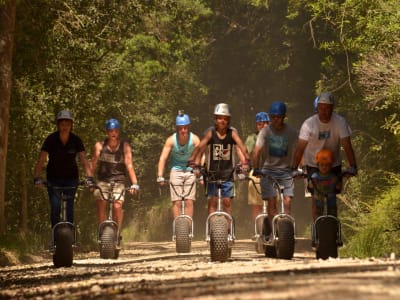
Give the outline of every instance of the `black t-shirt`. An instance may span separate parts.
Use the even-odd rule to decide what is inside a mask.
[[[232,136],[233,129],[230,126],[227,130],[226,136],[222,139],[219,138],[216,132],[215,127],[208,129],[212,131],[212,137],[208,143],[209,151],[208,149],[209,154],[207,163],[210,174],[213,180],[219,179],[224,180],[233,180],[233,172],[232,174],[234,163],[234,147],[236,144]]]
[[[46,151],[49,155],[49,159],[46,170],[48,179],[62,179],[66,180],[77,179],[79,178],[78,168],[77,164],[76,159],[77,154],[85,150],[82,140],[76,135],[71,132],[69,138],[65,145],[61,142],[58,131],[49,135],[44,142],[41,150]]]

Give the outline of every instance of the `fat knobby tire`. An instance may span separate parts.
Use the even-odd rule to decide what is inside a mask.
[[[319,219],[315,226],[317,239],[318,243],[316,249],[316,259],[328,259],[329,257],[336,258],[338,257],[337,235],[338,233],[338,223],[334,218],[326,217]]]
[[[288,218],[283,217],[278,219],[277,224],[277,231],[278,239],[276,245],[276,254],[278,258],[285,259],[293,259],[295,245],[294,228],[293,222]]]
[[[229,256],[228,235],[228,223],[225,217],[216,215],[212,217],[210,221],[210,251],[211,261],[218,261],[223,262],[227,260]]]
[[[71,267],[73,262],[73,246],[74,234],[72,228],[68,226],[59,226],[55,232],[55,251],[53,255],[53,263],[55,267]]]
[[[176,252],[179,253],[189,253],[191,250],[191,240],[190,235],[191,227],[188,219],[180,217],[178,217],[175,222],[175,232]]]
[[[117,258],[117,251],[115,245],[116,237],[116,233],[113,227],[111,226],[105,226],[100,236],[100,243],[99,245],[100,257],[106,259],[113,259]]]

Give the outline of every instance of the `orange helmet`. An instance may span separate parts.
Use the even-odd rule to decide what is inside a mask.
[[[333,163],[334,157],[334,155],[332,151],[328,149],[323,149],[319,151],[316,156],[316,160],[318,164],[321,163]]]

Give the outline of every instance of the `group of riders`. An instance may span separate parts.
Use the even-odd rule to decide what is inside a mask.
[[[322,92],[314,101],[315,113],[304,121],[299,132],[285,123],[287,108],[284,102],[274,101],[267,112],[260,112],[255,115],[256,131],[243,142],[237,130],[230,125],[231,111],[227,103],[219,103],[214,108],[214,124],[206,130],[202,138],[191,132],[191,121],[189,115],[180,110],[175,121],[176,131],[166,139],[159,158],[156,182],[161,185],[166,185],[165,174],[169,168],[169,181],[175,188],[171,190],[172,212],[175,219],[181,212],[182,191],[187,185],[196,184],[196,177],[202,177],[204,172],[214,179],[205,181],[209,215],[217,210],[218,188],[221,189],[222,205],[225,212],[231,214],[233,198],[235,194],[234,179],[234,171],[239,159],[241,172],[253,178],[262,187],[259,194],[253,185],[249,185],[248,203],[253,206],[253,219],[261,212],[263,201],[267,201],[267,210],[270,221],[277,213],[277,196],[270,177],[276,178],[283,187],[283,200],[286,213],[291,214],[291,200],[294,194],[293,177],[297,174],[300,167],[306,170],[307,178],[307,188],[312,196],[312,216],[314,220],[320,214],[325,196],[330,214],[337,216],[336,194],[341,192],[342,166],[341,152],[342,148],[348,164],[347,173],[353,176],[357,174],[357,165],[351,141],[351,130],[345,119],[334,112],[334,96],[329,92]],[[131,145],[120,137],[120,122],[114,118],[105,121],[106,139],[96,142],[90,162],[88,161],[82,140],[72,132],[73,116],[70,111],[64,110],[57,113],[57,131],[49,135],[43,143],[37,163],[34,170],[34,185],[39,186],[46,184],[51,208],[51,226],[60,221],[60,199],[54,190],[54,186],[77,186],[79,179],[76,157],[78,156],[86,175],[85,184],[90,187],[96,183],[104,193],[110,192],[110,181],[115,182],[114,191],[122,193],[129,181],[128,190],[133,194],[138,193],[139,187],[134,167]],[[97,205],[97,216],[99,224],[106,219],[106,201],[100,197],[98,190],[93,190]],[[120,229],[123,221],[123,196],[113,206],[113,217]],[[193,203],[196,197],[196,189],[192,188],[185,200],[185,214],[193,217]],[[66,191],[69,195],[67,206],[67,221],[73,223],[73,201],[76,189]],[[42,180],[41,173],[46,161],[46,183]],[[217,178],[220,182],[220,187],[216,182]]]

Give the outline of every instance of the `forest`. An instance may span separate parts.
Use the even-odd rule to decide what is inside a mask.
[[[232,109],[232,124],[244,138],[254,131],[255,113],[267,110],[274,100],[284,101],[288,107],[286,122],[299,130],[303,121],[313,113],[313,99],[322,91],[331,91],[335,96],[335,111],[346,118],[352,128],[352,141],[358,164],[358,176],[346,182],[340,198],[340,211],[346,246],[341,254],[352,256],[385,256],[392,252],[400,254],[400,12],[400,0],[100,0],[88,1],[66,0],[52,1],[0,0],[0,248],[34,252],[49,244],[49,205],[46,193],[33,186],[33,169],[45,137],[55,130],[55,114],[62,109],[69,109],[75,114],[74,131],[83,139],[89,160],[95,142],[105,138],[104,123],[109,118],[117,118],[122,125],[122,135],[131,142],[135,167],[141,188],[140,195],[126,202],[123,238],[154,241],[170,238],[170,204],[167,191],[160,191],[156,184],[157,163],[165,138],[174,132],[175,117],[179,109],[190,115],[194,132],[201,136],[204,130],[213,124],[213,110],[216,103],[229,103]],[[82,247],[90,249],[96,246],[95,206],[90,193],[82,188],[77,196],[76,209]],[[197,201],[196,215],[205,214],[205,201]]]

